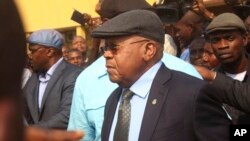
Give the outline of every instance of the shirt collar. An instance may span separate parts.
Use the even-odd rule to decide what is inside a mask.
[[[145,98],[149,92],[154,79],[159,69],[162,64],[162,62],[160,61],[153,66],[140,77],[130,88],[130,90],[134,92],[134,93],[140,97]]]
[[[51,77],[52,75],[53,74],[55,70],[61,62],[63,59],[64,58],[60,58],[47,72],[47,75],[48,73]]]
[[[39,79],[44,78],[44,77],[47,78],[48,76],[51,77],[55,70],[61,62],[62,62],[63,58],[61,58],[53,65],[52,66],[52,67],[47,71],[45,75],[41,74],[39,75]]]

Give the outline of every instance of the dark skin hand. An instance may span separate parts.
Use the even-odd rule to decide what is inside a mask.
[[[206,8],[203,2],[203,0],[195,0],[192,7],[192,11],[193,11],[198,14],[201,15],[208,20],[212,20],[214,18],[214,14],[208,10]]]
[[[194,66],[196,69],[200,74],[203,78],[204,80],[209,81],[213,81],[214,80],[216,76],[216,72],[213,71],[206,68],[207,67],[198,66]]]
[[[74,131],[56,130],[52,129],[46,130],[48,129],[43,129],[32,127],[27,127],[26,129],[26,133],[25,140],[28,141],[78,141],[83,138],[84,135],[82,131]]]

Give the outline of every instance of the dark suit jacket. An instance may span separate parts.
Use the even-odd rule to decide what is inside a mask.
[[[75,82],[77,77],[82,70],[82,69],[70,64],[63,60],[58,66],[55,70],[52,76],[47,85],[42,101],[41,112],[39,112],[38,103],[38,93],[39,83],[38,74],[34,73],[29,80],[26,85],[24,89],[24,100],[25,104],[24,109],[25,113],[25,117],[28,123],[37,126],[47,128],[56,128],[65,129],[67,128],[70,111],[70,108],[72,100],[72,96]]]
[[[236,108],[225,103],[224,106],[227,111],[232,118],[233,123],[236,124],[250,124],[250,114],[245,113],[243,109],[243,111]],[[250,60],[248,60],[248,66],[246,74],[242,82],[240,83],[244,83],[249,85],[250,83]],[[219,81],[223,83],[223,84],[219,84],[217,83],[219,87],[224,87],[226,90],[229,86],[224,85],[228,83],[224,83],[224,82],[228,81],[227,77],[220,77],[220,75],[218,76],[214,82],[217,81]],[[218,70],[218,72],[225,73],[221,67],[219,67]],[[221,94],[217,93],[215,94],[219,95]]]
[[[198,136],[197,137],[194,128],[200,126],[194,121],[195,113],[195,104],[196,106],[195,100],[199,93],[201,88],[205,82],[197,79],[193,77],[180,72],[168,70],[165,66],[166,65],[162,65],[153,81],[150,91],[143,119],[139,136],[139,141],[194,141],[198,140]],[[108,141],[109,136],[116,108],[118,103],[122,88],[120,87],[113,92],[107,101],[105,109],[105,114],[103,126],[102,131],[102,141]],[[226,115],[220,107],[216,107],[219,109],[220,113],[224,114],[223,120],[227,120]],[[152,105],[151,103],[153,99],[157,99],[157,105]],[[204,132],[200,132],[199,136],[203,137]],[[216,128],[209,128],[217,132]],[[219,141],[221,138],[219,135],[217,140]],[[220,133],[229,131],[218,131]],[[209,124],[204,125],[209,127]],[[215,134],[210,136],[216,136]]]
[[[250,113],[250,84],[239,82],[241,81],[234,80],[227,76],[219,73],[217,73],[216,78],[211,85],[207,85],[208,89],[210,89],[216,93],[211,93],[209,96],[219,101],[227,104],[237,108],[247,113]]]

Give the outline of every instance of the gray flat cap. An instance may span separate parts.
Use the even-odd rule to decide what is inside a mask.
[[[227,30],[232,30],[236,29],[241,30],[247,32],[246,27],[243,21],[236,15],[232,13],[225,13],[221,14],[215,17],[212,21],[207,27],[206,30],[206,34],[209,34],[216,31]]]
[[[103,38],[103,39],[111,37],[123,36],[132,35],[136,35],[151,39],[158,42],[163,44],[164,42],[164,28],[163,24],[158,16],[154,13],[150,11],[146,10],[132,10],[127,12],[126,12],[119,15],[109,20],[99,27],[94,30],[91,34],[92,37],[99,38]]]
[[[29,36],[28,41],[29,43],[34,44],[45,45],[43,46],[58,48],[56,49],[61,49],[64,43],[64,39],[62,35],[58,31],[51,29],[42,29],[44,30],[39,30],[34,32]]]

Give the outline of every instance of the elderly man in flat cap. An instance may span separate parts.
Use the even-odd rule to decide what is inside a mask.
[[[70,64],[63,60],[62,55],[61,49],[63,45],[64,41],[63,37],[58,31],[50,29],[45,29],[37,31],[33,32],[28,39],[29,47],[31,54],[31,61],[33,69],[35,73],[31,77],[24,88],[25,109],[25,117],[29,125],[31,125],[46,128],[52,128],[65,129],[67,128],[70,111],[73,90],[76,78],[82,70],[75,66]]]
[[[250,62],[246,50],[248,39],[247,29],[246,28],[243,21],[236,15],[232,13],[224,13],[219,15],[210,23],[206,29],[207,38],[209,42],[210,42],[216,56],[221,63],[221,66],[215,71],[219,72],[216,76],[216,72],[208,71],[204,71],[204,69],[198,68],[205,79],[209,81],[212,81],[213,85],[217,85],[217,87],[221,87],[221,89],[228,89],[227,80],[223,75],[223,74],[233,79],[240,81],[244,83],[250,84]],[[230,118],[234,124],[250,124],[250,115],[245,113],[230,106],[224,105],[225,108]],[[221,94],[214,91],[213,94],[218,96]],[[245,101],[244,97],[238,101]],[[226,103],[231,103],[229,99],[229,101],[223,101]],[[223,96],[220,97],[223,99]]]
[[[104,120],[102,130],[102,141],[137,141],[155,141],[159,140],[178,141],[193,141],[201,139],[204,140],[222,140],[227,137],[226,131],[221,131],[221,125],[203,124],[208,122],[204,120],[204,123],[196,122],[196,112],[209,112],[214,114],[214,120],[226,123],[230,121],[223,116],[218,116],[222,114],[226,116],[226,114],[219,105],[211,102],[211,107],[199,107],[196,103],[195,98],[200,94],[200,90],[205,83],[201,80],[180,72],[174,71],[169,69],[162,63],[161,59],[163,55],[164,33],[163,24],[157,15],[152,12],[145,10],[133,10],[121,14],[106,22],[101,26],[97,28],[92,32],[92,36],[96,38],[100,38],[105,40],[105,45],[101,47],[104,56],[106,61],[106,66],[109,78],[112,82],[116,83],[120,86],[111,94],[106,103]],[[200,132],[195,132],[196,127]],[[209,134],[211,138],[205,138]],[[200,108],[195,110],[196,106]],[[209,133],[214,132],[214,134]]]
[[[104,119],[104,111],[105,103],[109,96],[118,86],[116,83],[112,83],[109,79],[106,69],[105,64],[105,60],[103,56],[101,56],[81,73],[77,79],[74,91],[72,104],[69,122],[68,130],[74,130],[79,129],[84,131],[84,141],[100,141],[102,124]],[[103,0],[100,13],[105,20],[106,18],[110,19],[124,12],[135,9],[153,9],[145,0]],[[201,77],[194,67],[188,63],[186,63],[180,59],[171,55],[164,53],[162,59],[164,64],[171,69],[180,71],[188,74],[198,78],[202,78]]]

